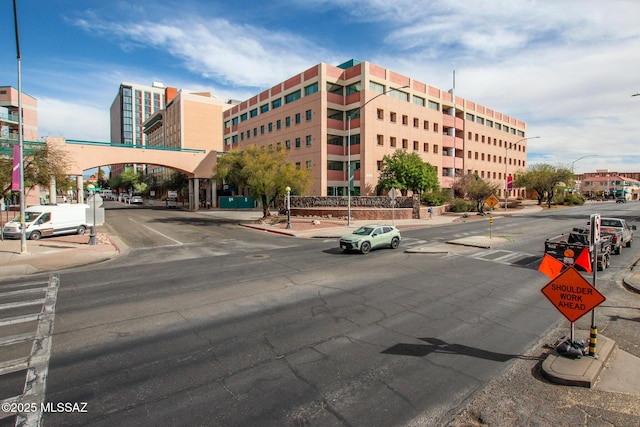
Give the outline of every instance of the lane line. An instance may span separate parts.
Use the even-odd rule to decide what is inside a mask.
[[[178,245],[183,245],[184,243],[170,237],[150,227],[135,220],[130,218],[130,220],[143,227],[165,238],[174,242]]]

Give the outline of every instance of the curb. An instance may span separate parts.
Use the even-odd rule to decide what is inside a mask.
[[[243,227],[255,230],[267,232],[294,237],[296,237],[296,235],[292,233],[284,231],[277,229],[269,229],[262,227],[258,226],[254,226],[246,224],[239,224]]]

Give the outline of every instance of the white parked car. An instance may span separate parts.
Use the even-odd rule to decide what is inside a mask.
[[[131,197],[130,203],[133,204],[143,204],[143,200],[142,196],[135,195]]]

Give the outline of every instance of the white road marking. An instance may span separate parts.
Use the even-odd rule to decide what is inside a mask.
[[[178,245],[183,245],[184,243],[170,237],[146,225],[132,219],[130,219],[130,220],[143,227],[165,238],[174,242]]]

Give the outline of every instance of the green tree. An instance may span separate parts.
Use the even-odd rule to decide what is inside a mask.
[[[573,186],[573,173],[568,168],[560,166],[558,168],[548,164],[536,164],[529,167],[525,173],[520,174],[515,176],[514,183],[514,187],[524,187],[530,192],[535,191],[537,195],[538,204],[541,205],[545,198],[549,209],[555,194],[559,187],[569,187]]]
[[[401,191],[405,197],[409,190],[417,194],[431,190],[437,190],[439,187],[436,169],[430,164],[422,161],[421,157],[416,153],[408,153],[403,150],[397,150],[392,156],[384,156],[382,162],[382,167],[378,183],[377,190],[395,188]]]
[[[482,214],[486,200],[490,195],[495,194],[500,186],[499,184],[492,184],[486,181],[474,174],[468,174],[458,178],[454,184],[454,188],[455,192],[463,197],[475,202],[477,212]]]
[[[26,194],[37,186],[44,188],[49,186],[52,176],[56,178],[56,183],[60,183],[64,186],[69,179],[66,173],[69,164],[66,152],[56,147],[43,143],[28,143],[23,148],[23,157],[24,185]],[[5,143],[0,146],[0,188],[1,194],[5,194],[10,190],[12,182],[13,158],[13,143]]]
[[[280,151],[251,145],[242,150],[232,150],[219,157],[215,166],[213,178],[220,182],[234,183],[240,191],[246,189],[252,197],[261,201],[263,208],[263,217],[270,216],[269,206],[279,197],[285,194],[287,186],[291,187],[293,193],[301,194],[306,191],[311,181],[308,170],[297,169],[293,164],[287,162],[288,155],[286,151]]]

